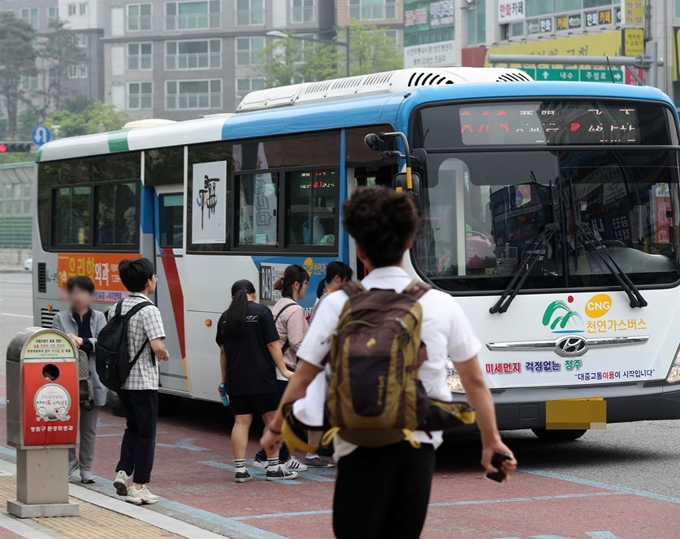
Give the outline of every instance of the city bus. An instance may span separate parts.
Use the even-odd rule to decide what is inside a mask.
[[[657,89],[616,84],[536,82],[517,69],[427,68],[411,69],[257,91],[247,95],[234,112],[174,123],[150,121],[120,131],[56,140],[43,146],[37,156],[36,217],[34,231],[34,298],[36,325],[50,325],[55,312],[65,308],[64,284],[71,275],[88,274],[95,281],[97,308],[105,310],[126,295],[116,268],[121,259],[144,256],[154,261],[160,281],[154,300],[163,314],[171,360],[161,364],[161,390],[169,404],[185,397],[218,401],[219,357],[215,339],[216,321],[229,304],[231,283],[245,277],[256,285],[259,301],[270,306],[279,298],[272,284],[290,263],[308,270],[311,287],[302,304],[308,311],[314,305],[316,287],[330,261],[345,260],[360,277],[365,273],[340,219],[341,206],[358,186],[382,185],[411,191],[419,206],[421,225],[404,266],[414,276],[456,297],[484,345],[478,356],[494,398],[500,429],[532,429],[540,439],[575,440],[589,428],[630,421],[680,418],[680,351],[677,333],[680,298],[678,116],[671,100]],[[452,361],[447,377],[452,393],[464,392]]]

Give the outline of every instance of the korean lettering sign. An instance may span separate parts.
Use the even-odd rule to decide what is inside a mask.
[[[503,24],[504,23],[524,20],[525,16],[525,4],[524,0],[500,0],[498,6],[498,15],[499,23]]]
[[[91,278],[96,288],[94,296],[95,301],[107,303],[115,303],[126,297],[129,293],[122,283],[118,270],[118,265],[122,259],[141,258],[141,254],[128,254],[60,253],[58,257],[58,266],[57,271],[60,290],[60,299],[66,299],[66,284],[69,278],[76,276],[83,275]]]
[[[406,0],[404,8],[404,55],[405,67],[432,66],[452,63],[456,61],[454,51],[455,27],[455,7],[454,0],[427,1],[421,0]],[[438,48],[430,47],[437,44]]]

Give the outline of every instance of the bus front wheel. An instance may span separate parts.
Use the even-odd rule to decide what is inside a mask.
[[[550,430],[543,428],[539,429],[532,429],[533,432],[540,440],[548,442],[567,442],[576,440],[582,437],[588,430]]]

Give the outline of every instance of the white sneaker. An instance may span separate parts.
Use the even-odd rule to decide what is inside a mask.
[[[113,485],[116,491],[119,496],[128,496],[128,491],[131,486],[131,482],[130,478],[127,473],[121,470],[117,474],[113,482]]]
[[[131,503],[136,505],[149,504],[153,504],[158,503],[159,499],[158,496],[155,495],[149,490],[147,485],[145,484],[139,490],[133,486],[128,487],[128,493],[126,498],[126,502]]]
[[[268,464],[266,460],[265,461],[261,461],[256,459],[254,459],[252,465],[253,468],[263,471],[267,471]]]
[[[308,470],[308,466],[299,461],[295,456],[292,456],[287,462],[283,464],[284,469],[288,471],[300,472],[304,472]]]

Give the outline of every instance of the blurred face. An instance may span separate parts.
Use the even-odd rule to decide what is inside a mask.
[[[78,312],[81,311],[85,311],[88,309],[92,299],[92,297],[89,292],[78,287],[74,287],[72,291],[69,294],[69,300],[73,309]]]
[[[336,291],[340,289],[347,281],[347,279],[343,279],[339,276],[335,276],[329,283],[327,283],[326,289],[328,293],[331,293]]]
[[[156,292],[157,285],[158,281],[158,275],[154,273],[147,283],[149,294],[152,294]]]
[[[299,301],[305,298],[307,291],[309,287],[309,278],[304,281],[294,283],[294,287],[295,297],[296,301]]]

